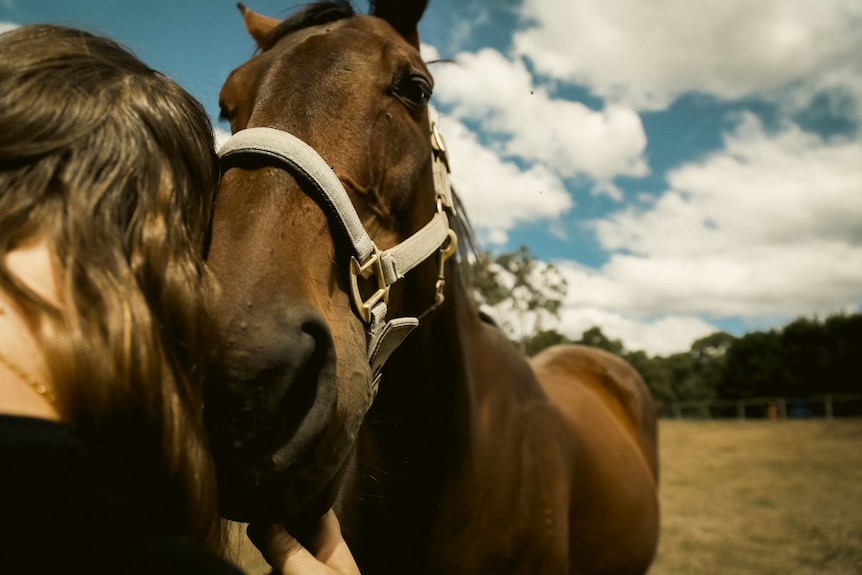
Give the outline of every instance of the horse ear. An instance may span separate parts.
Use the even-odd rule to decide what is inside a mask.
[[[239,2],[236,7],[242,12],[246,28],[258,45],[258,47],[263,48],[265,44],[265,40],[269,34],[275,27],[281,23],[280,20],[262,15],[255,12],[247,7],[243,3]]]
[[[418,31],[418,23],[422,16],[429,0],[370,0],[370,13],[387,21],[409,42],[418,49],[420,47]]]

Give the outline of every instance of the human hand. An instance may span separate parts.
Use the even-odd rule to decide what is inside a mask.
[[[360,575],[359,570],[345,541],[342,536],[340,526],[334,511],[330,510],[320,519],[318,529],[307,550],[280,524],[266,526],[250,525],[248,531],[249,537],[261,552],[266,560],[273,567],[275,575]]]

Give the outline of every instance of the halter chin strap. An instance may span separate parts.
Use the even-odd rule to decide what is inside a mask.
[[[328,214],[334,218],[349,240],[353,248],[349,273],[352,299],[356,313],[367,324],[367,357],[373,373],[375,391],[383,364],[420,321],[414,317],[403,317],[386,321],[389,287],[435,253],[439,253],[439,271],[433,309],[443,302],[444,263],[455,251],[457,237],[449,225],[447,212],[454,213],[454,203],[448,178],[449,168],[445,143],[433,123],[431,136],[437,211],[428,224],[401,243],[387,250],[380,250],[367,233],[345,189],[333,170],[313,148],[290,133],[271,128],[259,127],[242,130],[233,135],[218,152],[222,161],[241,155],[265,156],[296,173],[313,186],[323,201]],[[375,278],[378,290],[365,300],[359,292],[359,277]]]

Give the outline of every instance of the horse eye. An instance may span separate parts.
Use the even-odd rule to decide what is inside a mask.
[[[392,90],[394,95],[404,102],[410,109],[415,109],[419,106],[425,104],[430,100],[432,93],[432,88],[430,83],[424,76],[417,74],[410,74],[396,78]]]
[[[411,86],[417,101],[426,102],[430,100],[432,93],[432,89],[429,82],[424,77],[418,76],[413,76],[410,80],[410,86]]]

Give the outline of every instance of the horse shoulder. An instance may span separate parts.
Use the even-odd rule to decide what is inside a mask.
[[[651,394],[640,374],[623,358],[597,348],[575,344],[565,344],[548,348],[531,360],[531,365],[540,383],[548,395],[567,411],[575,410],[580,406],[586,410],[592,402],[597,401],[614,414],[619,421],[641,445],[653,471],[657,475],[657,409]]]
[[[639,573],[649,565],[654,553],[658,535],[658,461],[656,408],[649,391],[640,375],[623,359],[598,349],[577,345],[563,345],[548,349],[530,360],[536,376],[549,399],[566,421],[572,440],[572,485],[571,564],[587,572]]]

